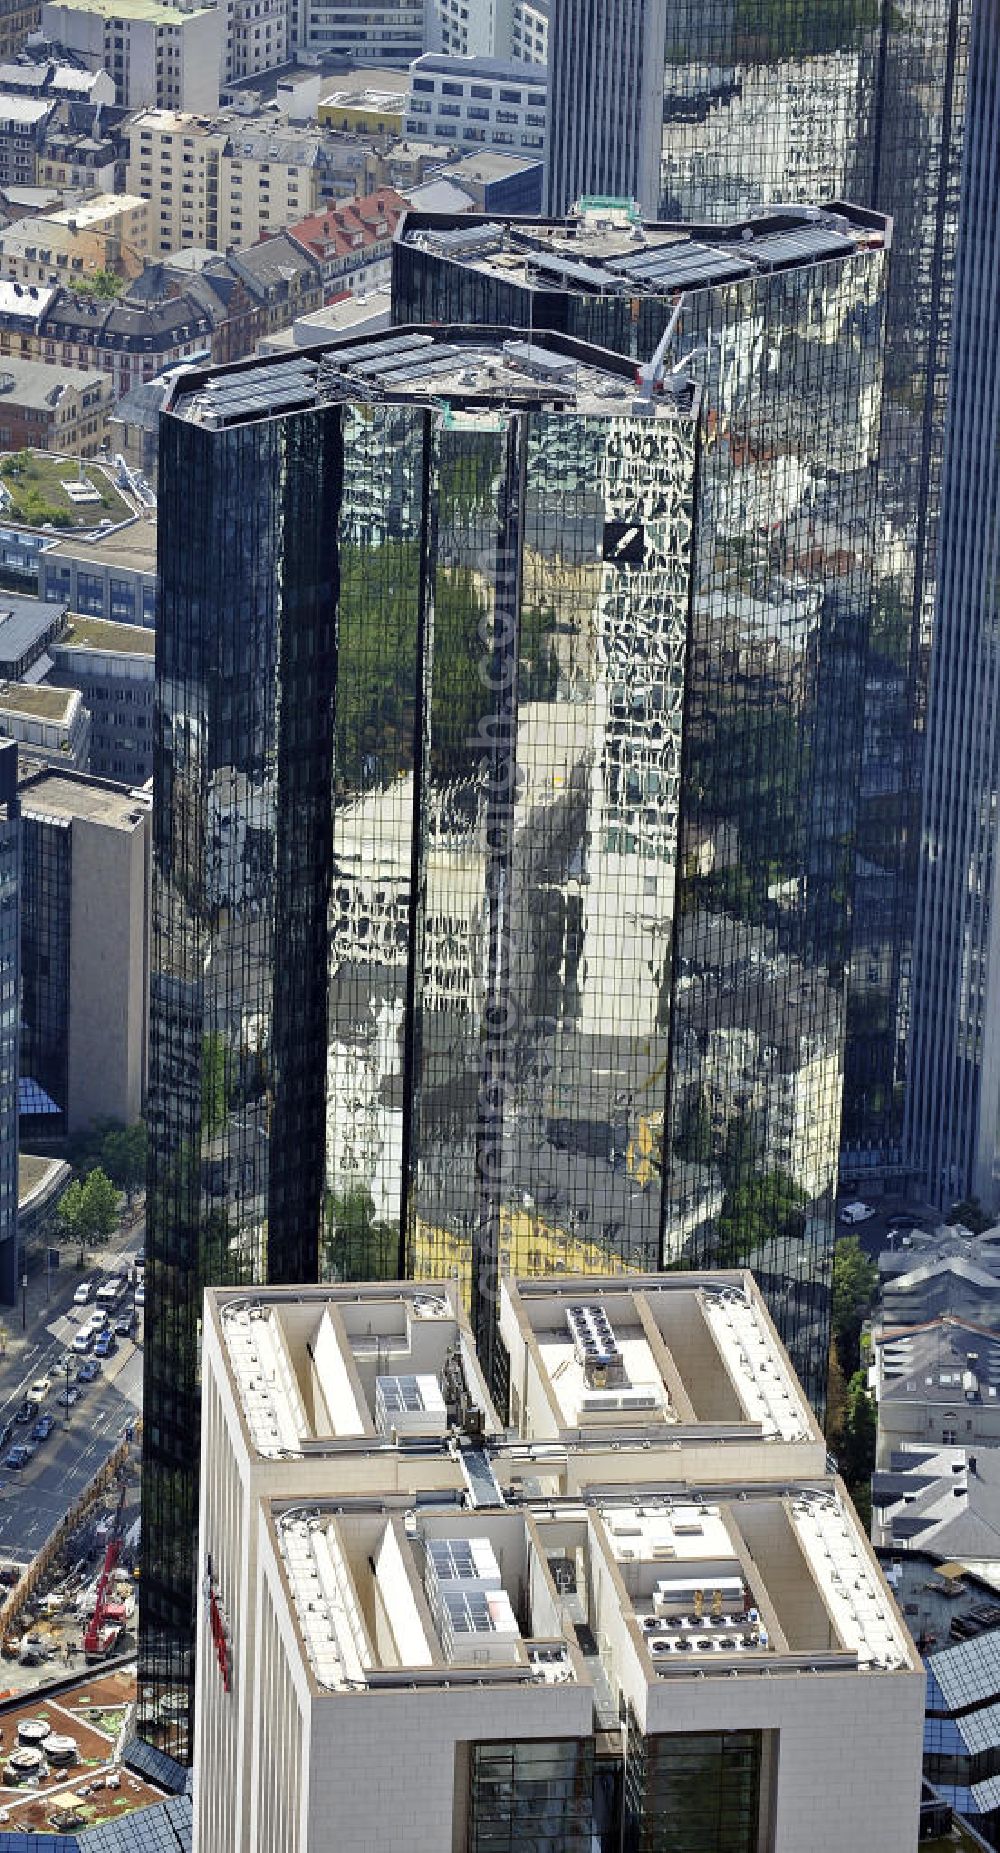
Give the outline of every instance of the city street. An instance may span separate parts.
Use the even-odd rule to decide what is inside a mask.
[[[25,1468],[17,1472],[1,1465],[14,1442],[28,1439],[32,1424],[16,1424],[10,1440],[0,1451],[0,1562],[28,1563],[136,1418],[142,1406],[142,1344],[119,1338],[117,1352],[101,1364],[99,1377],[92,1384],[73,1384],[79,1395],[68,1411],[65,1404],[66,1379],[61,1367],[76,1331],[94,1310],[94,1300],[77,1307],[72,1297],[81,1280],[90,1280],[95,1288],[124,1261],[141,1251],[145,1227],[140,1221],[118,1235],[113,1246],[99,1252],[84,1271],[65,1263],[51,1274],[48,1290],[44,1273],[31,1279],[26,1294],[27,1328],[21,1330],[21,1307],[5,1310],[0,1329],[0,1429],[11,1421],[35,1378],[48,1374],[53,1382],[42,1408],[55,1419],[55,1428]],[[136,1337],[142,1341],[142,1319],[140,1310]],[[131,1292],[122,1304],[131,1304]]]

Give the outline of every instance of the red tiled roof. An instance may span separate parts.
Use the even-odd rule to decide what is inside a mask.
[[[403,196],[390,187],[382,187],[374,193],[349,200],[308,216],[287,229],[289,235],[320,259],[336,256],[348,256],[352,253],[391,240],[397,221],[409,204]]]

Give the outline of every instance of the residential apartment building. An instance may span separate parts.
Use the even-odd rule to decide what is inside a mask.
[[[139,116],[131,126],[127,184],[150,202],[152,248],[169,253],[187,245],[222,251],[250,246],[316,210],[321,198],[320,146],[323,137],[314,131],[293,131],[286,125],[260,126],[254,121],[242,125],[235,114],[209,121],[169,110],[150,110]]]
[[[115,103],[115,82],[105,70],[91,70],[67,59],[43,42],[39,33],[29,48],[22,48],[16,60],[0,64],[0,92],[37,98],[44,97],[54,102],[69,102],[106,107]]]
[[[83,617],[74,612],[50,647],[53,666],[47,677],[48,685],[78,688],[91,716],[90,772],[98,777],[115,780],[134,788],[145,784],[153,775],[154,639],[153,629],[94,617]]]
[[[8,356],[0,365],[0,449],[7,451],[31,448],[52,451],[65,456],[95,456],[107,437],[107,421],[112,399],[112,386],[106,375],[98,371],[69,373],[57,366]]]
[[[25,284],[71,284],[92,279],[100,272],[130,280],[141,272],[148,249],[150,207],[144,198],[127,195],[99,195],[39,217],[26,217],[0,231],[0,276]]]
[[[318,262],[309,251],[285,232],[281,232],[246,250],[230,253],[230,268],[242,282],[253,305],[252,315],[248,317],[247,328],[252,327],[249,345],[290,326],[297,317],[316,311],[323,304],[323,285]],[[248,348],[241,343],[239,351],[246,352]]]
[[[24,0],[2,0],[0,7],[0,58],[10,57],[18,52],[29,34],[38,30],[40,23],[40,0],[30,0],[30,4],[24,4]]]
[[[410,65],[410,89],[406,101],[405,133],[412,139],[446,143],[464,150],[471,145],[502,148],[540,158],[545,144],[546,98],[546,72],[533,67],[491,58],[458,58],[428,53]]]
[[[21,946],[22,950],[21,1073],[43,1089],[61,1110],[60,1130],[73,1133],[106,1118],[130,1125],[142,1114],[146,1071],[147,1026],[150,804],[129,788],[61,770],[39,772],[22,781],[20,792],[23,826]]]
[[[513,0],[509,54],[514,60],[546,66],[548,62],[548,43],[550,12],[549,0]],[[449,4],[454,4],[454,0],[449,0]]]
[[[503,1282],[499,1322],[509,1338],[512,1438],[501,1434],[453,1288],[429,1284],[210,1292],[206,1300],[199,1610],[195,1853],[317,1853],[332,1840],[363,1853],[474,1853],[522,1842],[567,1853],[654,1853],[669,1822],[675,1844],[704,1853],[834,1853],[850,1836],[911,1853],[917,1826],[924,1696],[922,1664],[841,1485],[826,1474],[823,1441],[748,1275]],[[853,1781],[842,1780],[848,1742]]]
[[[42,357],[70,368],[99,368],[107,374],[116,400],[141,380],[151,378],[171,362],[210,352],[215,322],[224,318],[221,305],[215,310],[200,292],[191,289],[151,298],[144,293],[137,299],[129,293],[110,302],[64,290],[54,291],[38,330],[36,349]],[[4,352],[5,328],[0,317],[0,353]]]
[[[0,187],[30,185],[35,183],[37,157],[43,144],[46,127],[55,110],[54,100],[3,93],[0,97]]]
[[[42,0],[42,32],[95,69],[104,69],[115,79],[117,104],[129,111],[149,107],[207,112],[217,109],[223,66],[226,12],[223,7],[175,5],[168,0]]]
[[[307,251],[319,266],[325,304],[348,292],[365,291],[389,282],[393,233],[401,214],[408,208],[406,198],[387,187],[312,215],[288,227],[288,236]]]
[[[640,338],[654,347],[683,286],[692,308],[669,391],[636,399],[634,362],[605,350],[633,285],[618,274],[588,326],[600,349],[568,335],[518,336],[527,318],[482,312],[492,280],[455,262],[456,308],[419,309],[419,328],[175,381],[161,429],[157,759],[170,798],[157,823],[150,1106],[150,1303],[145,1400],[151,1478],[186,1486],[198,1386],[176,1363],[207,1269],[244,1280],[315,1279],[321,1226],[338,1272],[436,1274],[454,1269],[470,1298],[482,1359],[494,1362],[500,1270],[643,1268],[764,1248],[763,1287],[816,1405],[825,1395],[843,1020],[844,859],[851,856],[858,743],[856,681],[871,593],[870,475],[879,411],[885,223],[843,205],[837,213],[702,230],[624,227],[604,258],[647,267]],[[164,1578],[189,1507],[147,1515],[145,1686],[189,1596]],[[822,551],[810,541],[805,483],[834,467],[839,488]],[[201,1109],[205,1047],[230,1080],[208,1120]],[[764,344],[795,355],[777,379],[744,370]],[[729,1065],[733,1121],[715,1125],[710,1096]],[[354,1238],[357,1200],[372,1244]]]
[[[244,79],[273,69],[285,63],[291,49],[290,32],[290,13],[288,0],[226,0],[226,36],[223,75],[227,82]]]
[[[1000,1440],[1000,1331],[947,1314],[917,1326],[895,1326],[884,1320],[874,1334],[872,1380],[879,1407],[878,1466],[887,1467],[894,1451],[909,1444],[972,1447],[979,1445],[995,1447]]]

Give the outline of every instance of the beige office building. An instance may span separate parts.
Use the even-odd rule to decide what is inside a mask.
[[[521,1842],[577,1853],[657,1847],[657,1823],[681,1810],[701,1853],[835,1853],[854,1844],[907,1853],[916,1845],[924,1689],[922,1666],[841,1483],[827,1473],[824,1442],[751,1276],[734,1273],[504,1281],[499,1315],[511,1426],[500,1427],[454,1286],[416,1283],[209,1291],[204,1326],[194,1853],[326,1853],[476,1853]]]
[[[130,1125],[142,1115],[145,1094],[147,1038],[150,805],[148,795],[90,777],[53,771],[30,776],[19,787],[22,811],[22,1073],[40,1084],[60,1109],[70,1134],[104,1118]]]

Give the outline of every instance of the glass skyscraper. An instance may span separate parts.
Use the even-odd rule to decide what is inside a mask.
[[[952,370],[942,483],[938,596],[929,698],[921,873],[914,966],[914,1049],[906,1121],[907,1156],[930,1199],[942,1206],[976,1195],[991,1213],[1000,1207],[1000,941],[998,818],[1000,811],[1000,597],[998,593],[998,468],[1000,312],[1000,249],[995,212],[1000,171],[1000,43],[995,6],[979,6],[970,54],[966,145],[952,340]]]
[[[753,1258],[782,1333],[817,1405],[825,1394],[829,1269],[839,1137],[853,880],[864,740],[862,704],[873,568],[873,487],[880,414],[884,220],[849,207],[744,220],[694,238],[682,225],[647,227],[603,204],[566,223],[408,215],[394,253],[394,312],[421,323],[511,320],[650,355],[684,292],[671,366],[685,362],[704,390],[707,440],[700,466],[687,649],[679,686],[681,746],[677,861],[664,895],[646,836],[663,822],[656,796],[671,682],[649,672],[649,652],[631,615],[610,669],[610,722],[627,766],[609,785],[623,806],[611,825],[592,808],[579,817],[560,939],[548,941],[537,1015],[517,1018],[530,1053],[520,1089],[507,1091],[509,1166],[500,1242],[518,1272]],[[468,1266],[468,1247],[453,1211],[417,1228],[415,1272]],[[559,598],[572,524],[557,520],[555,589],[544,594],[564,634]],[[460,1165],[455,1122],[442,1142],[447,1198],[454,1207]],[[572,685],[573,711],[609,698],[577,674]],[[638,1022],[641,1059],[623,1057],[622,1024]],[[647,938],[669,902],[669,940]],[[645,894],[634,928],[624,895]],[[635,685],[654,689],[649,715]]]
[[[563,213],[582,195],[635,197],[649,217],[725,219],[777,201],[855,198],[894,216],[894,247],[887,308],[885,423],[882,436],[881,522],[875,626],[868,664],[862,807],[856,860],[843,1137],[845,1173],[898,1169],[909,1014],[909,986],[939,478],[972,0],[613,0],[553,0],[545,211]]]
[[[197,1495],[200,1306],[206,1283],[316,1279],[324,1114],[327,882],[330,856],[335,555],[326,542],[335,525],[341,480],[341,437],[337,419],[275,417],[214,432],[179,417],[163,421],[159,515],[161,611],[158,618],[148,1176],[140,1728],[147,1739],[186,1755]]]
[[[849,209],[734,225],[714,239],[620,223],[593,232],[609,278],[568,336],[448,325],[180,379],[164,423],[160,536],[148,1308],[141,1719],[146,1737],[186,1754],[195,1562],[200,1291],[205,1283],[456,1272],[468,1291],[481,1351],[502,1396],[505,1360],[494,1327],[499,1269],[588,1271],[751,1256],[812,1397],[823,1403],[855,814],[862,740],[857,687],[867,645],[872,569],[871,494],[881,389],[885,222]],[[688,302],[664,391],[637,397],[632,362],[571,336],[609,341],[636,299],[641,341],[654,340],[679,289]]]
[[[18,756],[16,742],[0,742],[0,1304],[16,1304],[19,1281],[18,1230],[18,1101],[19,1045],[21,820],[17,784]]]

